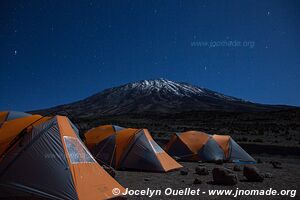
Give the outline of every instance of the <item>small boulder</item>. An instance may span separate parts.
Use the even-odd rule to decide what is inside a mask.
[[[148,178],[144,178],[144,181],[150,181],[152,179]]]
[[[282,169],[282,164],[280,162],[276,161],[272,161],[270,162],[275,169]]]
[[[196,174],[201,175],[208,175],[209,173],[206,167],[197,166],[195,169]]]
[[[266,178],[272,178],[273,177],[271,173],[265,173],[264,176]]]
[[[213,180],[214,184],[227,185],[233,185],[237,184],[238,180],[236,174],[234,174],[234,172],[228,169],[221,167],[223,168],[214,168],[212,171],[213,176]]]
[[[180,171],[180,175],[188,175],[188,171],[189,173],[188,169],[183,169],[181,170]]]
[[[255,182],[262,182],[264,179],[264,175],[261,174],[258,169],[254,166],[245,166],[243,171],[243,175],[247,178],[248,181]]]
[[[233,167],[233,171],[242,171],[243,169],[241,165],[234,165]]]
[[[199,178],[195,178],[193,184],[201,184],[202,182]]]

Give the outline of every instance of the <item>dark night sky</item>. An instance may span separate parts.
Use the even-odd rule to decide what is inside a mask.
[[[214,90],[226,94],[261,103],[300,105],[300,54],[300,1],[243,1],[237,0],[230,3],[226,1],[177,1],[173,0],[165,1],[114,1],[110,0],[106,1],[18,1],[10,0],[0,2],[0,110],[30,110],[49,107],[81,99],[107,88],[138,80],[163,77],[171,80],[187,82]],[[240,42],[241,46],[229,46],[232,41]],[[198,42],[198,46],[193,46],[192,42]],[[219,46],[208,46],[215,44]]]

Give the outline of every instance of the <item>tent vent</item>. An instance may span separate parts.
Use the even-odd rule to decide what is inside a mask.
[[[69,157],[72,164],[85,163],[91,163],[96,162],[91,155],[78,139],[76,138],[65,136],[64,137],[64,142],[65,142]]]
[[[151,140],[150,139],[150,143],[155,153],[163,153],[164,151],[155,141]]]

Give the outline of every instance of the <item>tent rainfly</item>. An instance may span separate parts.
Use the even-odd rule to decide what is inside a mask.
[[[200,160],[205,161],[212,161],[221,160],[238,163],[255,163],[256,161],[244,150],[228,135],[210,135],[203,132],[195,131],[188,131],[186,132],[178,133],[174,134],[166,146],[165,150],[169,155],[178,157],[183,160],[198,161]]]

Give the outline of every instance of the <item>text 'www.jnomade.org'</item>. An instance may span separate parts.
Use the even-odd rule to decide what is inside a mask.
[[[217,196],[231,196],[235,197],[244,196],[284,196],[293,198],[296,197],[296,190],[276,190],[271,188],[263,190],[261,189],[241,189],[237,188],[233,190],[227,189],[221,189],[217,190],[217,189],[210,190],[192,189],[193,188],[176,189],[169,188],[163,189],[150,189],[150,188],[139,190],[135,190],[126,188],[125,192],[121,192],[119,188],[114,188],[111,192],[115,195],[141,196],[145,196],[150,197],[166,195],[167,196],[198,196],[202,195]]]

